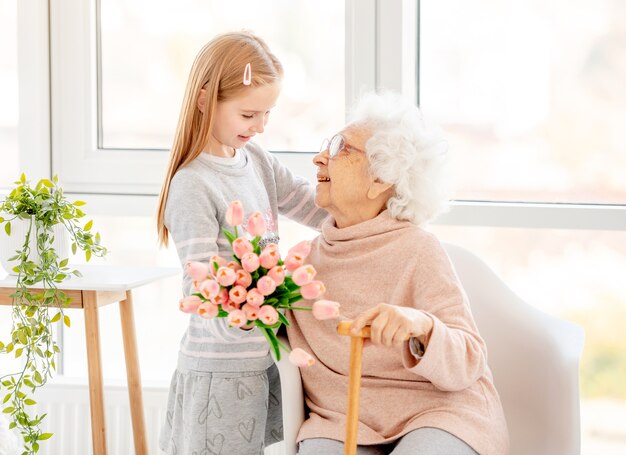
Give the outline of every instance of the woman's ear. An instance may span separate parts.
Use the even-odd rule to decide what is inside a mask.
[[[206,89],[202,88],[204,89],[201,89],[197,98],[197,107],[200,111],[200,112],[204,113],[206,104],[206,95],[207,97]]]
[[[376,199],[383,194],[388,191],[393,190],[393,184],[383,182],[378,179],[376,179],[371,182],[367,193],[367,197],[372,200]]]

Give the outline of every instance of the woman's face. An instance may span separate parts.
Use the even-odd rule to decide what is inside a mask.
[[[348,127],[339,133],[349,147],[345,147],[333,157],[329,156],[328,148],[322,151],[314,157],[313,162],[318,167],[316,195],[315,203],[318,207],[326,209],[335,219],[339,227],[343,220],[350,222],[355,220],[359,208],[368,204],[368,191],[373,178],[370,174],[367,156],[363,151],[366,143],[371,134],[366,128]]]

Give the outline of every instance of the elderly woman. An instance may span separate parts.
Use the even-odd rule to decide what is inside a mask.
[[[437,239],[420,226],[444,208],[447,200],[442,181],[446,150],[445,143],[427,131],[415,106],[395,95],[385,94],[366,97],[356,109],[352,122],[333,138],[313,160],[318,169],[316,204],[332,214],[313,243],[309,260],[326,286],[325,299],[341,302],[342,317],[354,320],[353,331],[371,324],[371,345],[366,345],[363,358],[358,436],[358,454],[477,454],[500,455],[508,453],[508,434],[502,408],[487,362],[487,351],[472,317],[469,303],[447,256]],[[313,367],[301,370],[308,415],[298,435],[298,454],[342,454],[349,369],[349,339],[336,334],[336,321],[317,321],[308,312],[292,312],[288,336],[292,347],[299,347],[311,352],[317,360]]]

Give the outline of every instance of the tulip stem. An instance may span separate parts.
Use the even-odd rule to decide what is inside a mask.
[[[279,346],[283,348],[286,352],[290,352],[288,348],[277,339],[277,342]]]
[[[268,341],[274,352],[276,357],[276,360],[280,361],[280,350],[279,345],[282,346],[282,345],[277,338],[272,330],[267,328],[261,327],[261,331],[264,335]]]
[[[301,307],[289,306],[287,307],[285,307],[285,308],[293,310],[305,310],[312,311],[312,308],[305,307]]]

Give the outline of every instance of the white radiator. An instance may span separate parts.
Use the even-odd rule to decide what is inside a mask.
[[[51,439],[41,442],[39,455],[91,455],[92,449],[88,385],[84,383],[57,378],[54,383],[50,383],[38,390],[34,398],[38,404],[30,409],[39,414],[48,413],[42,424],[42,431],[55,433]],[[105,387],[105,409],[108,455],[134,455],[134,449],[127,390],[125,386],[111,385]],[[164,386],[143,386],[144,409],[147,437],[149,455],[161,455],[162,453],[158,448],[158,437],[161,425],[164,420],[168,388]],[[283,455],[282,443],[273,445],[265,451],[265,455]]]

